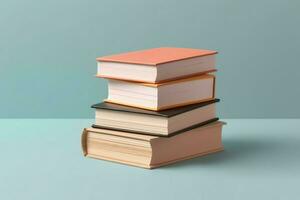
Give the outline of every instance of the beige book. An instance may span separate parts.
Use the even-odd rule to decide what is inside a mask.
[[[129,165],[151,169],[188,159],[224,150],[223,149],[221,135],[223,122],[218,121],[204,126],[189,130],[183,133],[178,134],[171,137],[162,137],[137,134],[125,132],[104,129],[88,128],[84,129],[82,135],[82,147],[84,155],[93,158],[106,160]]]
[[[210,74],[198,76],[172,81],[159,84],[152,84],[131,82],[119,80],[110,79],[108,83],[108,97],[105,102],[107,102],[136,107],[151,110],[157,111],[203,102],[208,101],[214,99],[215,95],[215,76]]]

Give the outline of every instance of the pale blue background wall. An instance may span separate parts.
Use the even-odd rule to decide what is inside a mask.
[[[255,0],[251,1],[217,0],[160,1],[134,0],[120,1],[114,0],[107,1],[91,0],[29,0],[25,1],[15,0],[0,0],[0,118],[88,118],[93,117],[93,110],[88,107],[106,97],[106,82],[93,77],[96,71],[95,58],[98,56],[132,50],[164,46],[170,46],[215,49],[219,51],[218,64],[217,94],[223,100],[219,105],[219,116],[229,118],[291,118],[300,117],[300,92],[299,88],[300,70],[299,64],[300,50],[300,0]]]

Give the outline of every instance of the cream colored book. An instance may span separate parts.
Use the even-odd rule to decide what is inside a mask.
[[[93,158],[116,162],[129,165],[151,169],[174,163],[180,161],[216,152],[223,150],[222,140],[221,138],[223,122],[218,121],[204,126],[189,130],[183,133],[178,134],[171,137],[162,137],[147,135],[136,134],[105,129],[87,128],[83,130],[82,137],[82,147],[84,155]]]
[[[159,84],[152,84],[131,82],[118,80],[110,79],[108,85],[108,97],[105,101],[107,102],[141,108],[155,111],[168,109],[207,101],[214,99],[215,95],[215,76],[210,74],[198,76],[172,81]]]

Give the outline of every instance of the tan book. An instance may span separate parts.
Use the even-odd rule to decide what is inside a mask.
[[[157,48],[130,52],[107,56],[97,58],[98,66],[97,76],[106,78],[127,80],[140,82],[155,83],[159,83],[171,80],[212,72],[216,71],[215,66],[215,57],[216,51],[200,49],[166,47]]]
[[[82,147],[84,155],[93,158],[106,160],[149,169],[159,167],[180,161],[216,152],[223,150],[223,147],[221,138],[222,127],[224,123],[219,121],[204,126],[189,130],[183,133],[178,134],[171,137],[162,137],[147,135],[136,134],[124,132],[105,129],[87,128],[83,130],[82,137]]]
[[[215,95],[215,76],[210,74],[205,75],[197,76],[163,83],[157,84],[140,83],[110,79],[108,86],[108,97],[105,101],[107,102],[141,108],[155,111],[168,109],[207,101],[214,99]]]

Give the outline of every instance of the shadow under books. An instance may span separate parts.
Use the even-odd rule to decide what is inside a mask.
[[[294,140],[288,139],[285,140],[276,138],[267,138],[259,137],[255,138],[243,137],[239,136],[238,138],[224,138],[223,141],[224,147],[224,151],[219,152],[177,163],[163,167],[164,169],[171,168],[179,168],[192,167],[192,168],[210,165],[215,166],[222,166],[226,165],[235,166],[239,166],[243,165],[247,167],[264,167],[263,164],[270,165],[270,166],[274,164],[278,167],[283,167],[287,168],[291,166],[291,165],[295,166],[300,167],[300,162],[292,156],[300,156],[300,140],[295,138]]]

